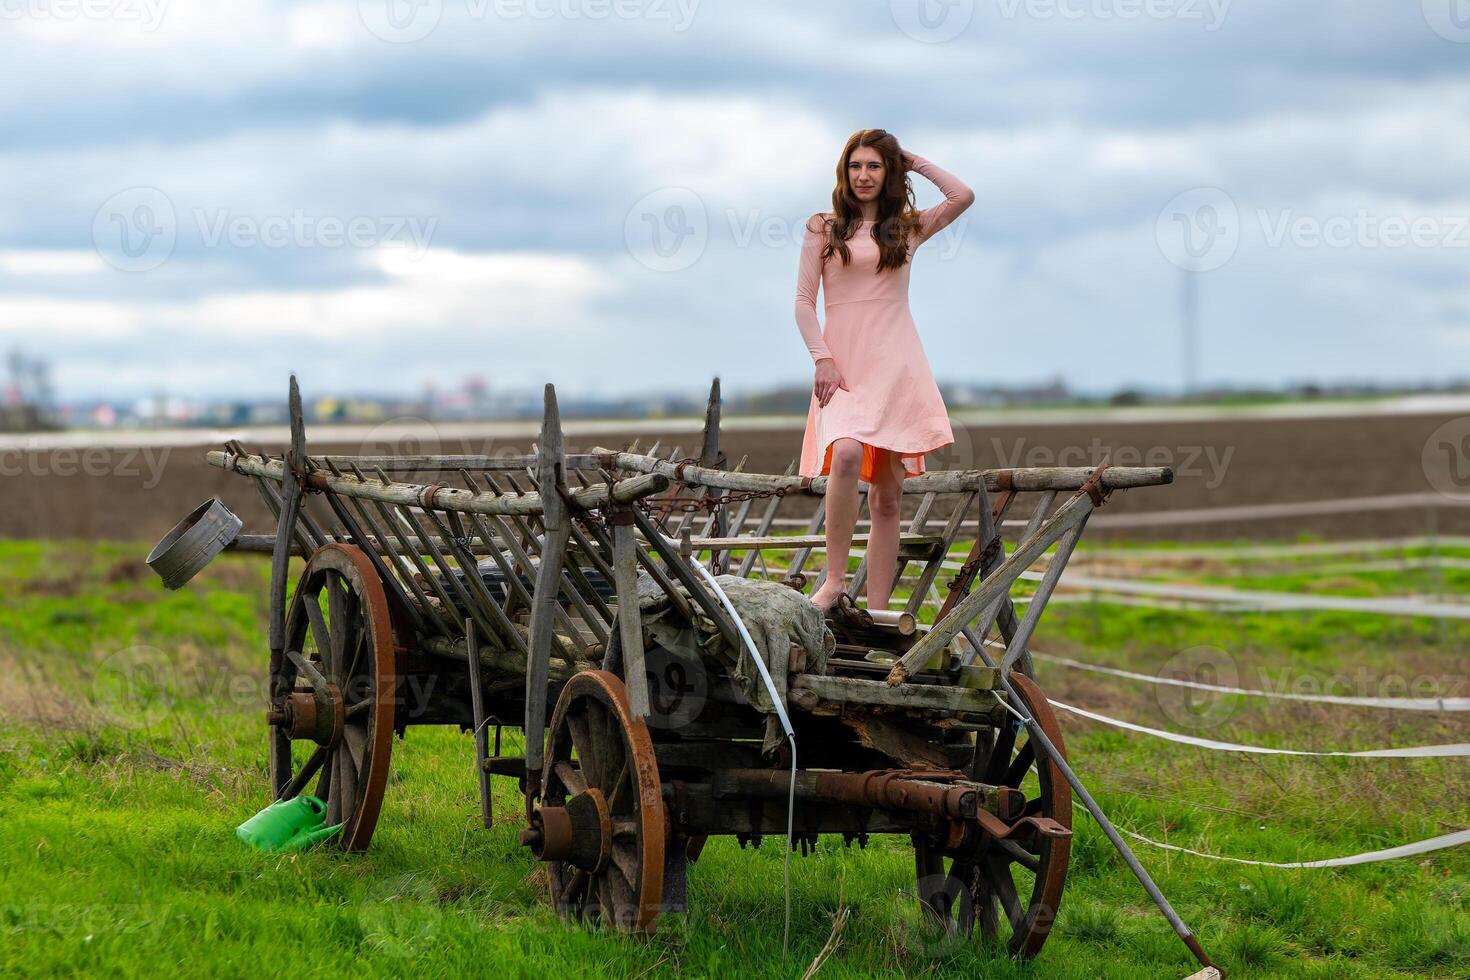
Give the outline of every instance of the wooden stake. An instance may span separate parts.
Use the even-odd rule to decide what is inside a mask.
[[[291,542],[295,534],[303,489],[290,466],[285,466],[282,473],[283,500],[272,558],[268,633],[271,656],[272,702],[290,692],[281,689],[286,650],[284,633],[287,577],[289,570]],[[270,757],[272,788],[276,795],[283,791],[289,779],[290,753],[290,737],[282,726],[272,726],[270,730],[276,746]],[[288,406],[291,434],[291,449],[294,459],[304,462],[307,456],[300,393],[296,377],[292,373],[289,384]]]
[[[645,663],[641,615],[638,598],[636,545],[632,524],[619,518],[613,526],[613,555],[617,602],[617,619],[623,659],[623,671],[627,689],[630,709],[635,717],[647,718],[651,711]]]
[[[552,632],[554,616],[560,590],[562,563],[570,532],[570,523],[565,502],[557,491],[562,486],[565,470],[564,443],[554,386],[548,382],[544,391],[544,418],[538,449],[537,473],[545,538],[537,570],[530,625],[530,653],[526,676],[525,750],[528,800],[539,798],[543,763],[550,659],[553,642]]]

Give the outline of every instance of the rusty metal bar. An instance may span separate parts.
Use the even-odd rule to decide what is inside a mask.
[[[1010,821],[1023,817],[1027,798],[1022,790],[972,781],[958,770],[877,770],[855,773],[826,770],[797,770],[795,788],[797,798],[875,808],[937,815],[960,820],[976,819],[981,811]],[[783,769],[720,769],[713,778],[716,797],[739,797],[786,798],[792,785],[792,773]]]

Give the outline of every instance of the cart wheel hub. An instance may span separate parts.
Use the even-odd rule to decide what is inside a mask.
[[[345,705],[337,686],[329,683],[327,691],[294,692],[286,697],[279,708],[273,707],[267,714],[268,723],[285,729],[292,740],[311,740],[323,746],[334,746],[340,738],[345,718]]]
[[[596,873],[604,867],[610,856],[612,835],[611,818],[604,795],[597,788],[590,788],[584,792],[571,797],[564,807],[544,806],[536,808],[531,817],[532,826],[520,834],[521,843],[530,848],[538,860],[567,862],[590,873]]]

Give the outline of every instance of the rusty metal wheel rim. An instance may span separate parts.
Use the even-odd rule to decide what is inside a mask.
[[[562,914],[589,922],[609,924],[624,933],[651,933],[655,930],[662,900],[666,819],[656,759],[645,722],[631,715],[623,682],[609,671],[587,670],[574,675],[564,687],[552,716],[543,779],[542,805],[561,806],[568,797],[594,787],[606,796],[613,832],[611,857],[599,872],[588,873],[560,860],[548,863],[552,901]]]
[[[920,899],[929,925],[942,927],[950,936],[969,936],[978,922],[983,937],[994,942],[1003,938],[1003,929],[1011,930],[1005,944],[1012,956],[1031,957],[1040,951],[1050,934],[1064,890],[1071,842],[1038,835],[1010,846],[985,837],[969,857],[947,859],[941,848],[922,835],[915,837],[915,859]],[[971,770],[974,778],[990,784],[1020,787],[1036,760],[1029,737],[1017,748],[1017,731],[1009,726],[998,731],[992,745],[979,744]],[[1048,817],[1071,829],[1071,788],[1054,762],[1037,764],[1037,790],[1029,794],[1025,815]],[[1014,671],[1009,677],[1023,703],[1065,758],[1065,747],[1060,727],[1041,689],[1027,677]],[[1034,876],[1029,898],[1026,902],[1014,883],[1020,850],[1035,869],[1023,865],[1020,874]]]
[[[317,767],[315,794],[328,804],[327,824],[344,823],[342,832],[333,839],[345,850],[360,851],[367,849],[377,822],[388,776],[395,719],[396,680],[392,626],[387,598],[370,559],[356,546],[334,543],[321,547],[309,558],[287,610],[285,634],[286,649],[302,652],[341,693],[339,735],[332,745],[319,745],[299,767],[292,763],[291,738],[280,725],[269,728],[273,793],[279,798],[290,782],[313,764]],[[311,684],[288,659],[272,682],[272,691],[289,691]]]

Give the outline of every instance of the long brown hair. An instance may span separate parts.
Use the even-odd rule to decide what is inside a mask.
[[[885,169],[885,179],[877,200],[877,211],[871,234],[879,249],[878,271],[901,267],[908,259],[907,244],[911,235],[917,233],[919,221],[913,190],[902,161],[902,149],[897,138],[883,129],[863,129],[848,138],[836,168],[836,182],[832,195],[832,218],[825,221],[826,227],[822,227],[822,215],[815,215],[808,222],[808,229],[827,238],[822,255],[824,260],[834,253],[840,255],[844,265],[850,264],[851,257],[847,242],[857,231],[863,218],[862,207],[851,188],[847,170],[854,149],[865,146],[874,148],[882,158]]]

